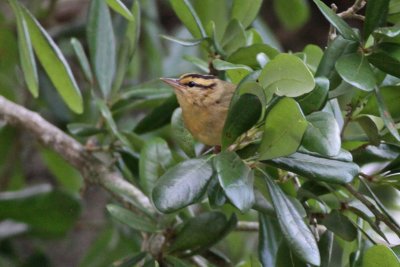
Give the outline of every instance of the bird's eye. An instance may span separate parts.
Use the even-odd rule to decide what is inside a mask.
[[[196,85],[195,82],[191,81],[187,84],[189,87],[194,87]]]

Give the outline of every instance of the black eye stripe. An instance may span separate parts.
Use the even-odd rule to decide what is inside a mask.
[[[217,83],[212,83],[208,85],[204,85],[196,83],[192,81],[190,81],[184,84],[185,85],[189,87],[195,87],[203,89],[212,89],[216,84]]]

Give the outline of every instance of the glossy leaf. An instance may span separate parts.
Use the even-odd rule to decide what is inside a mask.
[[[281,242],[277,252],[276,258],[276,262],[275,267],[285,267],[289,266],[294,267],[307,267],[311,265],[307,264],[298,257],[288,245],[286,242]]]
[[[177,234],[176,239],[172,243],[169,250],[171,252],[188,250],[193,253],[193,252],[200,251],[211,246],[219,241],[235,227],[237,220],[234,214],[228,221],[223,213],[217,212],[207,212],[199,215],[186,221],[183,227]]]
[[[99,86],[104,97],[107,98],[111,90],[111,88],[114,77],[116,66],[116,46],[111,16],[108,8],[104,0],[93,0],[90,5],[87,29],[87,35],[90,55],[92,64]]]
[[[72,73],[71,69],[61,51],[49,35],[32,15],[25,7],[20,6],[24,18],[28,26],[31,41],[36,54],[43,67],[59,94],[70,109],[76,113],[83,113],[83,102],[80,90]]]
[[[295,207],[282,191],[270,178],[265,176],[264,178],[268,186],[268,190],[270,194],[272,202],[274,206],[278,222],[284,239],[294,254],[302,260],[310,264],[316,265],[320,265],[320,256],[316,241],[312,233],[309,228],[305,223]]]
[[[79,63],[84,74],[86,79],[91,83],[93,82],[93,76],[89,62],[89,61],[86,55],[83,47],[79,40],[75,38],[72,38],[70,42],[77,57]]]
[[[380,244],[371,247],[365,251],[363,258],[363,262],[362,267],[378,267],[383,266],[392,267],[396,267],[400,265],[400,262],[395,253],[388,247],[384,245]]]
[[[255,44],[248,46],[239,48],[239,49],[232,54],[227,58],[227,61],[236,64],[243,64],[248,66],[254,69],[260,68],[260,66],[257,60],[257,55],[261,53],[265,54],[270,59],[272,59],[279,54],[279,51],[278,51],[274,48],[266,44]]]
[[[321,12],[325,17],[338,31],[345,39],[354,40],[358,40],[359,38],[351,27],[340,17],[335,13],[333,12],[331,8],[330,8],[320,0],[313,0]]]
[[[205,192],[209,181],[212,175],[212,168],[209,160],[203,159],[193,159],[182,162],[170,169],[162,176],[158,180],[152,192],[152,197],[154,204],[158,210],[164,213],[168,213],[173,212],[189,205],[201,199]]]
[[[340,212],[336,210],[333,210],[332,212],[324,217],[321,222],[324,225],[331,231],[340,237],[347,241],[354,241],[357,236],[357,230],[356,228],[350,220]]]
[[[245,212],[251,208],[255,201],[253,187],[254,173],[242,160],[235,152],[223,151],[214,158],[214,162],[215,168],[219,182],[224,191],[225,194],[232,204],[240,210],[240,211]]]
[[[9,1],[12,8],[17,21],[18,41],[18,48],[20,60],[25,80],[28,88],[31,93],[34,97],[38,97],[39,93],[39,83],[37,69],[31,41],[28,28],[27,23],[23,15],[19,5],[16,0]]]
[[[292,30],[297,29],[301,27],[306,23],[308,19],[310,14],[310,10],[309,5],[306,0],[287,0],[283,1],[274,1],[274,9],[279,19],[287,29]]]
[[[117,205],[112,204],[108,204],[107,207],[108,212],[118,221],[136,230],[146,232],[153,233],[157,231],[157,228],[155,224],[149,220],[145,219],[145,217],[136,215],[136,214],[129,210]]]
[[[384,121],[385,125],[394,138],[398,141],[400,141],[400,136],[395,124],[395,123],[388,109],[387,108],[383,98],[380,92],[379,88],[375,87],[375,94],[377,101],[378,107],[381,117]]]
[[[347,183],[352,181],[354,177],[359,173],[359,167],[355,163],[342,161],[338,160],[334,160],[313,156],[301,153],[296,153],[289,156],[275,159],[271,161],[277,167],[293,172],[310,179],[319,181],[323,181],[331,183],[338,183],[342,184]]]
[[[251,128],[259,119],[261,114],[262,106],[260,101],[258,97],[252,94],[242,94],[239,98],[233,105],[229,110],[225,123],[222,134],[222,148],[224,149],[233,143],[234,143],[237,138]],[[247,112],[242,112],[245,110]]]
[[[150,195],[158,179],[172,166],[174,162],[171,151],[169,148],[167,142],[157,136],[149,141],[147,141],[141,151],[139,161],[139,167],[140,183],[144,192],[148,195]]]
[[[232,6],[232,11],[231,18],[240,21],[243,27],[246,28],[251,24],[256,17],[261,7],[263,1],[261,0],[255,0],[251,1],[243,0],[234,0]]]
[[[128,8],[119,0],[106,0],[106,3],[115,11],[130,21],[134,20],[134,18],[132,14]]]
[[[307,116],[308,126],[303,138],[302,144],[307,150],[321,154],[327,156],[333,156],[337,155],[340,151],[341,145],[340,130],[338,125],[335,119],[331,113],[323,112],[316,112]]]
[[[259,256],[261,263],[265,266],[275,266],[275,265],[279,243],[281,243],[281,235],[279,231],[278,226],[275,220],[270,217],[266,216],[265,214],[259,213],[259,223],[260,227],[259,234]]]
[[[315,80],[316,84],[315,88],[309,93],[304,95],[297,99],[298,102],[302,109],[305,115],[306,114],[307,115],[313,112],[321,110],[325,105],[328,99],[329,85],[330,83],[328,79],[324,77],[317,77]]]
[[[382,50],[382,51],[375,52],[368,56],[368,61],[379,69],[392,75],[398,77],[400,77],[400,60],[397,59],[392,56],[388,53],[386,51]]]
[[[227,199],[223,189],[219,183],[217,175],[214,173],[213,177],[212,177],[208,187],[207,193],[209,202],[211,207],[214,208],[223,206],[226,203]]]
[[[228,25],[224,34],[221,42],[222,48],[226,53],[228,55],[229,55],[236,51],[241,47],[245,46],[246,42],[246,36],[243,27],[239,21],[235,19],[233,19]]]
[[[173,9],[179,18],[182,22],[188,29],[192,35],[196,38],[203,38],[207,37],[206,33],[200,20],[193,7],[190,2],[191,1],[185,0],[170,0]]]
[[[190,133],[186,128],[183,121],[182,116],[182,110],[183,109],[179,108],[174,111],[174,112],[171,119],[171,129],[174,139],[185,153],[187,156],[191,157],[195,157],[195,151],[194,149],[195,141],[193,137]]]
[[[308,124],[302,113],[300,108],[296,101],[290,98],[283,98],[276,104],[272,108],[267,115],[265,122],[264,132],[259,150],[260,160],[271,159],[292,154],[296,151],[299,146]]]
[[[309,92],[314,89],[315,85],[314,79],[304,62],[294,55],[286,54],[280,54],[266,64],[261,73],[259,79],[260,83],[267,92],[274,93],[279,96],[297,97]]]
[[[334,237],[333,233],[328,230],[321,236],[321,237],[318,243],[319,248],[321,256],[321,267],[327,267],[332,266],[332,261],[333,261],[332,257],[334,256],[333,253],[333,247]]]
[[[373,31],[376,28],[380,26],[384,25],[388,13],[388,9],[390,0],[370,0],[367,4],[366,9],[365,20],[363,32],[364,37],[365,41]]]
[[[343,80],[357,88],[367,91],[372,91],[377,84],[377,82],[375,78],[374,73],[366,57],[357,53],[354,53],[342,56],[336,63],[336,69]]]

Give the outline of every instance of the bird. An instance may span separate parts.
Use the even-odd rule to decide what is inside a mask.
[[[178,79],[172,78],[159,78],[164,82],[173,87],[175,93],[179,104],[182,110],[183,121],[185,126],[195,139],[206,145],[213,146],[220,146],[222,133],[229,107],[236,85],[220,79],[216,76],[193,73],[182,74]]]

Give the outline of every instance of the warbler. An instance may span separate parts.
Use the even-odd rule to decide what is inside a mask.
[[[160,79],[173,87],[179,104],[182,109],[182,115],[185,126],[193,136],[197,140],[207,145],[213,146],[220,145],[222,132],[232,96],[236,88],[236,85],[220,79],[212,75],[204,75],[193,73],[189,73],[181,75],[178,79],[168,78],[162,78]]]

